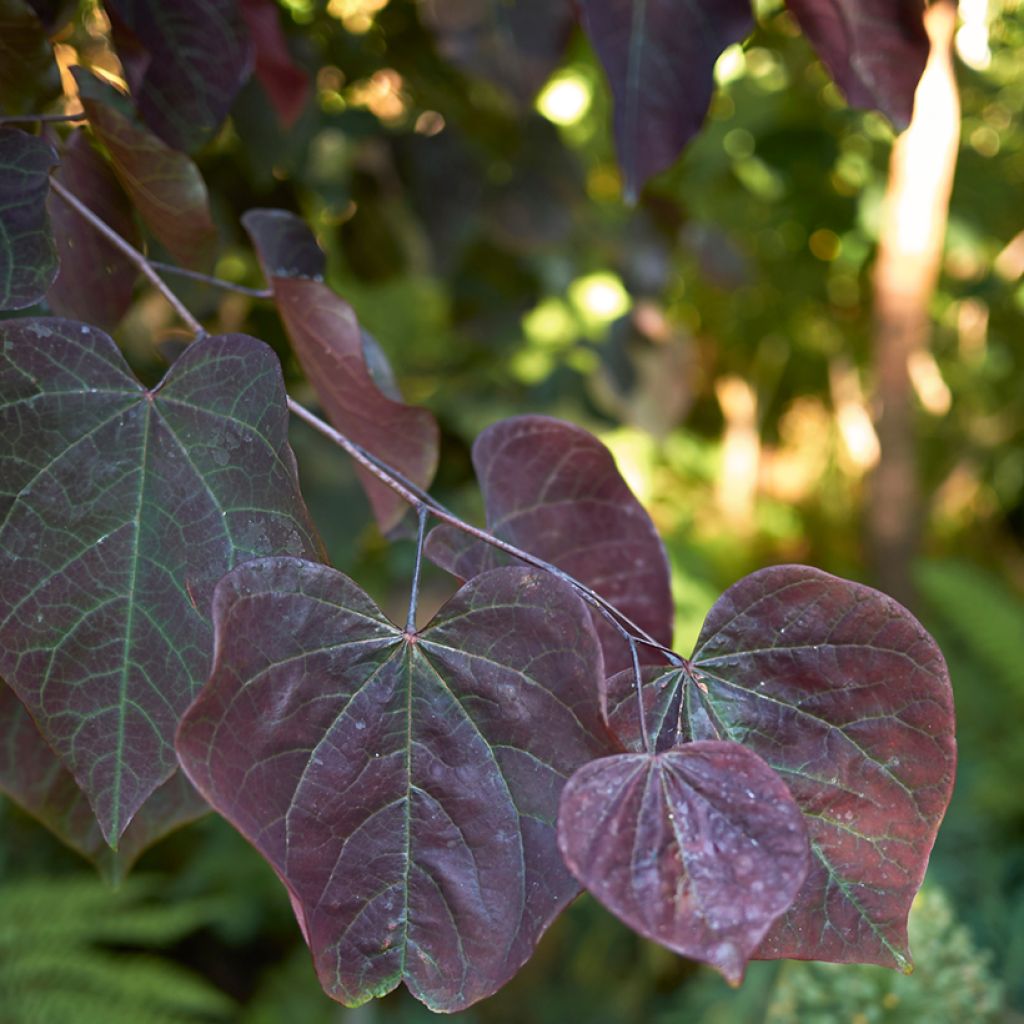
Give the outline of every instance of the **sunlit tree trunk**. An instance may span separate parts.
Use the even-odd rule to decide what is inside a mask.
[[[869,556],[878,585],[905,603],[912,603],[911,565],[917,552],[924,514],[917,468],[915,414],[910,370],[916,355],[927,351],[930,339],[929,305],[938,276],[959,139],[959,103],[952,62],[952,45],[956,16],[955,4],[942,0],[928,8],[925,18],[932,48],[929,61],[917,90],[912,125],[897,139],[892,152],[884,221],[874,273],[875,314],[874,356],[880,460],[869,482],[867,518]]]

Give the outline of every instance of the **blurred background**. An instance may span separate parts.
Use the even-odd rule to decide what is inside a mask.
[[[218,275],[251,286],[260,276],[237,220],[251,206],[278,206],[304,214],[329,255],[330,279],[389,356],[406,399],[432,408],[445,435],[435,495],[474,521],[483,521],[469,456],[472,439],[494,419],[531,411],[584,424],[607,444],[662,533],[674,571],[678,650],[687,653],[715,596],[742,575],[770,563],[800,561],[881,587],[908,603],[938,640],[950,665],[957,703],[960,762],[957,788],[911,921],[916,973],[789,963],[756,964],[735,993],[713,974],[637,938],[585,896],[568,910],[512,985],[456,1019],[475,1022],[810,1022],[1024,1021],[1024,263],[1024,6],[1016,0],[961,0],[950,69],[937,60],[911,132],[893,154],[894,131],[880,114],[850,110],[779,2],[761,0],[755,36],[721,56],[708,122],[676,166],[653,181],[633,207],[623,203],[610,126],[610,98],[595,57],[578,31],[548,78],[547,54],[528,54],[539,93],[508,70],[507,54],[476,64],[457,29],[460,3],[394,0],[281,0],[292,54],[310,76],[311,96],[294,128],[283,131],[259,85],[250,82],[216,141],[199,157],[223,236]],[[432,1016],[402,992],[350,1012],[322,996],[282,888],[258,856],[222,822],[207,817],[146,853],[133,877],[112,895],[88,867],[8,802],[0,802],[0,1024],[232,1021],[242,1024],[425,1021]],[[379,536],[346,458],[299,425],[293,437],[308,501],[336,565],[360,581],[385,608],[403,615],[414,545]],[[269,304],[187,282],[179,290],[196,312],[224,330],[247,330],[278,348],[295,395],[314,404]],[[119,75],[102,10],[87,2],[57,42],[61,64],[86,63]],[[154,340],[173,327],[161,299],[142,294],[117,333],[142,374],[161,373]],[[62,976],[78,980],[65,1017],[41,1016],[41,1000],[59,998]],[[440,571],[427,577],[427,599],[438,605],[453,587]]]

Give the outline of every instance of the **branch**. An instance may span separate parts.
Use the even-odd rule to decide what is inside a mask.
[[[87,115],[83,112],[72,114],[45,114],[23,115],[0,115],[0,125],[13,124],[55,123],[87,120]]]
[[[155,260],[148,260],[150,266],[165,273],[188,278],[219,288],[255,298],[266,299],[274,298],[271,288],[255,289],[220,278]]]

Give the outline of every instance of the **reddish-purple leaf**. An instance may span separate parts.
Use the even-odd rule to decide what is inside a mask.
[[[584,429],[549,417],[530,415],[501,420],[480,434],[473,447],[473,461],[485,501],[488,528],[493,534],[553,564],[590,586],[662,644],[671,644],[673,615],[668,562],[660,539],[648,515],[623,480],[608,449]],[[426,552],[434,562],[460,578],[467,579],[508,559],[491,547],[471,539],[449,527],[441,525],[430,534]],[[598,615],[594,615],[610,674],[632,664],[626,642]]]
[[[115,44],[137,108],[145,123],[166,143],[176,150],[191,151],[208,141],[218,129],[252,68],[252,48],[236,0],[104,0],[104,6],[110,17]]]
[[[571,0],[547,0],[543,3],[509,3],[504,0],[425,0],[419,8],[421,18],[437,39],[439,49],[445,57],[472,75],[492,81],[503,88],[523,106],[529,105],[539,89],[558,65],[573,28],[575,19]]]
[[[788,908],[807,874],[809,858],[807,834],[802,817],[783,781],[755,753],[733,742],[703,741],[659,754],[622,754],[589,763],[577,771],[563,790],[558,825],[559,846],[571,871],[595,897],[637,932],[683,955],[711,964],[733,984],[740,983],[747,963],[770,926]]]
[[[130,305],[138,272],[135,266],[58,195],[50,193],[47,205],[60,259],[60,271],[46,294],[47,302],[55,313],[85,321],[108,331],[115,327]],[[130,204],[108,165],[93,148],[84,132],[75,130],[62,149],[61,166],[54,176],[119,234],[138,248],[140,243]]]
[[[285,882],[324,988],[335,999],[353,1006],[404,983],[433,1010],[456,1011],[496,991],[526,961],[542,932],[579,889],[559,857],[555,834],[558,799],[566,779],[582,764],[608,751],[596,699],[602,658],[585,607],[569,588],[542,572],[512,568],[497,569],[468,583],[425,629],[412,636],[391,624],[354,582],[333,570],[292,558],[254,561],[227,575],[214,598],[215,658],[210,681],[182,720],[177,742],[180,761],[200,792],[260,850]]]
[[[647,677],[648,730],[654,736],[675,728],[684,739],[722,738],[740,742],[757,753],[785,780],[807,820],[813,864],[793,907],[775,925],[756,954],[760,958],[794,958],[909,966],[905,923],[951,792],[955,766],[954,719],[950,686],[941,653],[917,621],[902,606],[875,590],[802,566],[779,566],[756,572],[729,588],[708,615],[689,670],[673,670]],[[609,681],[609,723],[625,747],[636,749],[639,728],[627,677]]]
[[[204,267],[212,261],[218,235],[210,214],[207,190],[197,167],[189,157],[167,146],[135,118],[126,97],[91,73],[75,66],[72,71],[79,89],[82,103],[96,136],[109,153],[115,173],[146,225],[175,258],[187,266]],[[90,197],[79,196],[87,206]]]
[[[787,0],[787,5],[851,104],[855,106],[881,109],[900,130],[908,125],[912,114],[915,90],[928,58],[929,43],[923,22],[924,0]]]
[[[0,789],[65,843],[93,863],[104,876],[113,881],[123,878],[142,852],[170,832],[208,812],[209,808],[179,770],[152,794],[141,807],[122,836],[116,852],[107,845],[86,797],[43,738],[28,712],[10,688],[0,682]]]
[[[292,59],[280,21],[281,7],[273,0],[240,0],[240,12],[246,24],[254,46],[255,62],[255,74],[266,93],[283,127],[287,129],[292,127],[304,108],[310,92],[309,75]]]
[[[44,25],[31,5],[23,0],[0,0],[0,115],[38,113],[51,101],[60,95],[60,76]]]
[[[42,297],[59,269],[46,206],[50,170],[59,163],[52,145],[42,139],[12,128],[0,127],[0,260],[0,310],[19,309],[32,305]]]
[[[714,63],[727,46],[745,38],[754,26],[750,0],[579,0],[583,26],[606,72],[614,98],[614,131],[627,195],[636,196],[647,180],[673,163],[688,140],[699,130],[712,95]]]
[[[171,742],[179,717],[206,677],[212,640],[209,606],[214,584],[234,564],[256,556],[288,552],[316,557],[318,545],[298,490],[294,460],[286,439],[287,413],[279,363],[267,345],[242,335],[204,338],[190,346],[156,387],[148,391],[135,379],[113,341],[95,328],[58,318],[0,321],[0,669],[87,796],[112,847],[148,796],[172,775],[176,762]]]
[[[401,403],[383,389],[368,357],[380,360],[380,350],[369,347],[351,307],[320,280],[324,269],[324,257],[307,225],[293,214],[280,210],[249,210],[242,219],[258,253],[294,349],[331,422],[346,435],[423,489],[430,487],[437,466],[440,442],[438,425],[430,410]],[[404,501],[367,471],[356,467],[381,531],[386,533],[398,524],[409,508]]]

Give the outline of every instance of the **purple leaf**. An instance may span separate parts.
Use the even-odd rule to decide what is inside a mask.
[[[411,636],[389,622],[356,584],[333,569],[279,557],[246,564],[224,578],[214,596],[215,656],[210,681],[183,719],[176,742],[181,763],[201,793],[261,851],[286,884],[325,992],[347,1005],[356,1005],[405,983],[416,997],[435,1010],[456,1011],[498,990],[528,958],[542,932],[578,890],[557,851],[555,832],[558,798],[565,781],[580,765],[608,751],[596,699],[602,657],[585,608],[568,587],[542,572],[507,567],[477,578],[463,588],[425,629]]]
[[[58,164],[57,154],[48,142],[15,129],[0,127],[0,238],[4,239],[0,251],[0,310],[21,309],[39,301],[57,273],[58,262],[46,208],[50,170]]]
[[[579,427],[545,416],[520,416],[498,422],[479,435],[473,447],[473,461],[485,501],[488,528],[493,534],[555,565],[598,592],[663,645],[671,644],[673,614],[668,563],[661,540],[651,521],[618,472],[610,452],[595,437]],[[506,559],[492,548],[444,525],[431,532],[426,551],[434,563],[466,580]],[[595,616],[609,674],[631,665],[628,645],[599,615]]]
[[[193,151],[213,137],[252,70],[252,48],[235,0],[104,0],[104,6],[110,17],[115,45],[138,110],[145,123],[167,144],[176,150]]]
[[[154,389],[147,390],[133,377],[112,339],[93,327],[54,318],[0,321],[0,669],[87,796],[112,848],[149,795],[171,776],[176,766],[171,740],[179,718],[206,676],[212,639],[209,607],[214,584],[234,564],[256,556],[286,552],[316,556],[318,545],[298,490],[293,456],[286,440],[287,413],[279,363],[267,345],[242,335],[203,338],[188,348]]]
[[[80,319],[107,330],[113,329],[129,307],[138,272],[134,265],[59,196],[51,193],[47,205],[60,258],[60,271],[46,294],[47,302],[56,314]],[[140,239],[128,200],[107,164],[91,146],[84,132],[75,130],[63,147],[60,167],[55,177],[121,236],[139,248]]]
[[[184,154],[170,148],[137,121],[126,98],[94,75],[76,66],[72,71],[80,92],[80,98],[93,130],[110,155],[114,172],[147,226],[174,257],[186,266],[203,267],[211,263],[217,240],[217,233],[210,214],[207,190],[197,166]],[[79,196],[87,205],[90,197]]]
[[[726,46],[744,39],[754,26],[750,0],[579,0],[583,26],[606,72],[614,98],[614,130],[627,196],[635,198],[647,180],[673,163],[688,140],[698,132],[712,96],[714,63]]]
[[[564,51],[574,25],[574,14],[571,0],[547,0],[543,3],[509,3],[504,0],[425,0],[419,7],[420,17],[437,39],[440,52],[449,60],[470,74],[493,82],[506,90],[523,107],[528,107],[537,92],[557,66]]]
[[[0,789],[65,843],[93,863],[102,874],[112,882],[122,879],[142,852],[170,832],[208,812],[209,808],[179,770],[159,787],[141,807],[122,836],[116,853],[106,844],[86,797],[43,738],[28,712],[8,686],[0,683]]]
[[[281,210],[249,210],[242,219],[259,256],[296,355],[334,427],[423,489],[430,487],[437,466],[440,442],[438,425],[430,410],[401,403],[381,383],[381,349],[365,338],[351,307],[320,280],[324,271],[324,257],[307,225],[296,216]],[[356,468],[382,532],[386,533],[398,524],[408,509],[406,502],[361,467]]]
[[[576,878],[603,904],[637,932],[681,954],[713,965],[732,985],[741,982],[746,964],[771,925],[789,906],[806,876],[809,860],[807,834],[802,816],[781,779],[755,754],[736,743],[704,741],[660,754],[623,754],[595,761],[580,768],[563,790],[558,825],[559,847]]]
[[[240,0],[240,11],[253,42],[255,63],[254,70],[283,127],[289,130],[303,111],[310,93],[310,83],[308,74],[295,63],[289,51],[285,35],[281,27],[281,7],[273,0]]]
[[[24,0],[0,0],[0,115],[37,113],[60,94],[61,87],[59,71],[43,24],[34,8]]]
[[[904,129],[911,120],[915,90],[928,58],[929,43],[923,22],[924,0],[787,0],[787,5],[852,106],[877,107],[891,119],[898,129]]]

